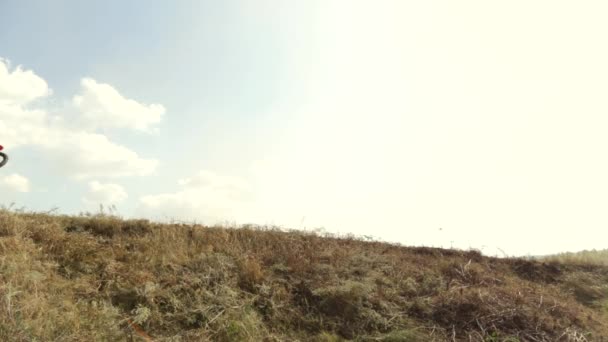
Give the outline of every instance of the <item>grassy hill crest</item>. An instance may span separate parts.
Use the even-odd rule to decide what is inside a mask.
[[[125,341],[150,339],[156,341],[508,341],[604,341],[608,333],[608,265],[588,261],[574,262],[565,259],[544,261],[485,257],[477,252],[402,246],[373,241],[259,227],[232,229],[181,224],[163,224],[140,220],[125,220],[111,215],[65,216],[4,210],[0,215],[0,341]]]

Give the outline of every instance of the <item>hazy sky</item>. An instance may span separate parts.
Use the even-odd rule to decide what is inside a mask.
[[[604,1],[277,1],[52,1],[11,0],[0,2],[0,142],[12,158],[0,172],[0,203],[36,210],[60,209],[64,214],[97,209],[99,204],[115,205],[124,217],[268,224],[371,236],[410,245],[473,247],[494,255],[499,248],[511,255],[538,254],[606,247],[608,220],[608,44],[608,4]]]

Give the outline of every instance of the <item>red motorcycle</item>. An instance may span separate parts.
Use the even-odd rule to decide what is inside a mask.
[[[0,162],[0,167],[3,167],[8,161],[8,157],[5,153],[1,152],[3,150],[3,146],[0,145],[0,158],[2,158],[2,160]]]

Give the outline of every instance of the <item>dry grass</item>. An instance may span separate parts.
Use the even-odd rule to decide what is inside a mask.
[[[547,261],[556,261],[562,263],[584,265],[601,265],[608,266],[608,248],[603,250],[587,250],[579,252],[573,253],[563,253],[546,257],[540,258]]]
[[[0,210],[0,341],[120,341],[143,340],[143,332],[156,341],[544,341],[601,341],[608,333],[608,267],[483,257],[478,252],[404,247],[383,243],[266,228],[249,227],[232,229],[175,224],[158,224],[140,220],[128,221],[106,215],[71,217]]]

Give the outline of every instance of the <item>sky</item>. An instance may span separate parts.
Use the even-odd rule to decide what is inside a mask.
[[[0,204],[37,211],[56,209],[61,213],[76,214],[114,205],[119,216],[164,221],[273,225],[304,230],[320,229],[337,234],[352,234],[407,245],[478,249],[489,255],[534,255],[607,248],[608,209],[608,99],[607,3],[603,1],[357,1],[353,0],[149,1],[6,0],[0,3],[0,141],[11,160],[0,171]]]

